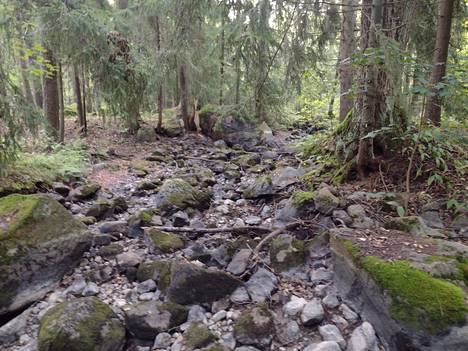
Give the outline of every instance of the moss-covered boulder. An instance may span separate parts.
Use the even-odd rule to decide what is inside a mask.
[[[409,216],[405,217],[391,217],[386,219],[384,226],[387,229],[393,229],[401,231],[417,236],[441,237],[445,237],[441,232],[436,229],[431,228],[427,226],[422,218],[418,216]]]
[[[304,264],[306,259],[306,254],[304,245],[303,241],[299,240],[288,234],[282,234],[277,237],[271,242],[270,251],[270,257],[271,265],[275,270],[282,271],[287,271],[296,267],[300,266]]]
[[[65,350],[76,351],[118,351],[122,350],[125,339],[125,329],[116,315],[109,306],[94,297],[85,297],[61,303],[48,311],[41,319],[38,336],[38,351],[61,351]]]
[[[325,215],[329,215],[339,206],[340,202],[339,198],[334,195],[328,187],[323,187],[316,192],[314,199],[315,208],[321,213]]]
[[[93,183],[88,183],[90,184],[85,184],[78,187],[70,191],[69,195],[69,199],[72,201],[80,201],[87,200],[91,198],[99,191],[101,187],[99,184]]]
[[[254,166],[260,163],[261,162],[261,158],[259,154],[253,153],[247,153],[238,156],[232,160],[233,163],[242,168],[246,169],[250,167]]]
[[[164,253],[171,253],[175,251],[179,250],[185,247],[185,243],[183,238],[179,235],[173,233],[169,233],[161,231],[155,228],[148,228],[144,230],[145,235],[153,248]]]
[[[0,198],[0,315],[17,310],[41,298],[69,271],[78,263],[81,256],[90,246],[91,238],[84,224],[77,220],[57,201],[47,195],[20,195],[16,194]]]
[[[139,142],[150,142],[148,143],[156,142],[158,139],[157,135],[154,128],[152,127],[143,127],[139,129],[136,136],[136,140]]]
[[[210,192],[198,190],[187,182],[181,179],[176,178],[167,180],[164,182],[159,191],[154,198],[154,203],[157,208],[161,210],[167,211],[180,209],[182,210],[191,207],[191,208],[204,209],[210,206],[211,196]]]
[[[158,289],[162,291],[166,291],[171,281],[171,262],[166,260],[146,262],[140,264],[137,271],[137,281],[142,282],[151,279],[157,283]]]
[[[389,350],[422,350],[426,351],[461,350],[468,344],[468,326],[467,319],[468,307],[463,290],[448,280],[434,277],[427,272],[415,267],[410,256],[404,260],[389,260],[381,257],[364,254],[365,250],[361,250],[357,239],[354,243],[348,240],[353,237],[340,235],[340,230],[333,230],[330,235],[330,244],[335,268],[334,279],[342,297],[345,301],[359,307],[361,316],[373,324],[378,333],[389,346]],[[402,253],[401,247],[387,247],[386,250],[391,251],[397,249]]]
[[[110,202],[106,200],[98,200],[86,211],[85,216],[92,217],[93,217],[99,220],[103,219],[111,215],[112,213],[112,206]]]
[[[187,309],[183,306],[171,302],[151,301],[137,303],[125,311],[125,317],[127,328],[135,337],[153,341],[157,334],[168,330],[180,325],[186,321],[188,313]]]
[[[183,336],[183,342],[185,346],[188,350],[198,349],[207,346],[211,343],[216,340],[216,336],[208,328],[208,327],[201,322],[194,322],[190,324],[190,325],[184,333]]]
[[[254,199],[262,197],[266,197],[274,195],[276,192],[274,189],[272,179],[270,176],[263,176],[257,178],[254,183],[248,186],[243,192],[243,197],[247,199]]]
[[[192,263],[180,262],[173,262],[171,272],[171,282],[168,291],[168,296],[170,300],[182,304],[196,304],[216,301],[230,294],[238,287],[243,284],[240,280],[222,271],[214,269],[206,269]]]
[[[273,316],[269,309],[265,305],[261,305],[242,312],[239,318],[235,321],[234,330],[235,337],[238,342],[244,345],[251,345],[263,349],[267,349],[271,343],[275,334],[275,329]]]

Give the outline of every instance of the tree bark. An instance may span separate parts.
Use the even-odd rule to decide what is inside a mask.
[[[163,106],[163,86],[162,81],[158,84],[157,105],[157,111],[158,115],[157,130],[162,130]],[[159,16],[150,16],[150,22],[152,23],[155,33],[157,54],[159,55],[161,51],[161,35],[160,20]]]
[[[442,99],[438,93],[437,84],[442,82],[446,72],[446,68],[451,31],[451,27],[454,5],[454,0],[439,0],[438,7],[438,17],[436,43],[433,59],[433,66],[430,80],[433,87],[431,96],[428,97],[425,114],[425,119],[431,121],[434,125],[439,126],[441,121]]]
[[[196,127],[190,117],[189,107],[189,91],[187,75],[185,64],[179,64],[178,74],[179,78],[180,100],[181,109],[181,113],[184,125],[185,131],[196,131]]]
[[[45,58],[51,66],[51,70],[44,78],[44,109],[49,125],[49,133],[54,140],[58,141],[59,123],[59,95],[57,71],[57,65],[53,53],[48,49],[45,53]]]
[[[62,65],[59,61],[58,66],[58,72],[59,94],[59,109],[60,113],[59,120],[59,142],[64,144],[65,117],[64,104],[64,95],[63,80],[62,69]]]
[[[34,97],[37,108],[38,107],[42,109],[43,107],[43,87],[42,78],[40,77],[33,77],[32,82],[33,87],[34,91]]]
[[[225,51],[225,24],[226,10],[226,6],[227,5],[223,4],[221,23],[220,44],[220,58],[219,56],[220,64],[220,74],[219,101],[219,105],[223,105],[223,89],[224,81]]]
[[[339,120],[342,122],[351,110],[354,102],[352,97],[350,96],[350,92],[353,82],[353,69],[351,63],[351,56],[355,47],[354,36],[354,32],[356,17],[355,5],[357,5],[357,0],[343,0],[343,13],[340,44],[339,65],[338,69],[340,80],[340,103]]]
[[[84,113],[82,97],[81,88],[80,76],[78,67],[75,64],[73,67],[74,81],[74,85],[75,95],[77,107],[77,114],[78,122],[80,129],[80,134],[84,134],[85,132],[85,117]]]
[[[81,71],[82,75],[82,80],[81,78],[82,86],[82,100],[83,120],[83,134],[86,135],[87,133],[87,103],[86,96],[87,92],[85,80],[86,80],[84,66]]]
[[[28,77],[27,70],[28,66],[26,61],[22,58],[20,58],[20,64],[21,76],[23,85],[23,89],[26,100],[29,104],[34,105],[35,101],[33,95],[30,82]]]

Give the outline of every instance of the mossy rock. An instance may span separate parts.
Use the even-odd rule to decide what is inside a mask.
[[[142,181],[136,184],[135,190],[140,191],[146,191],[153,190],[157,189],[159,185],[152,181]]]
[[[258,165],[261,161],[261,159],[260,155],[256,153],[252,154],[248,153],[250,154],[243,154],[238,156],[232,160],[233,163],[242,168],[246,169],[250,167]]]
[[[225,347],[220,343],[215,343],[211,345],[200,350],[203,351],[228,351],[229,349]]]
[[[275,194],[276,192],[274,189],[272,179],[270,176],[263,176],[257,178],[254,183],[246,188],[243,192],[243,197],[246,199],[254,199],[262,197],[267,197]]]
[[[112,214],[112,206],[110,202],[106,200],[98,200],[86,211],[85,215],[89,217],[93,217],[99,220],[103,219]]]
[[[211,200],[211,193],[198,190],[187,182],[181,179],[176,178],[174,179],[166,180],[161,187],[158,193],[155,197],[155,202],[156,208],[166,211],[176,210],[178,209],[183,210],[188,208],[205,209],[209,207]]]
[[[141,282],[151,279],[157,282],[158,289],[164,292],[170,284],[171,280],[171,261],[162,260],[161,261],[145,262],[140,264],[137,271],[137,280]]]
[[[241,344],[257,346],[261,349],[267,349],[269,345],[270,345],[275,334],[275,330],[273,316],[270,310],[265,305],[261,305],[244,311],[235,322],[234,327],[234,332],[237,342],[238,340]]]
[[[306,252],[303,241],[299,240],[288,234],[281,234],[274,239],[271,244],[270,249],[270,257],[271,265],[275,270],[282,271],[287,271],[294,268],[305,264],[306,258]]]
[[[124,250],[123,246],[117,243],[112,243],[108,245],[101,247],[100,251],[99,249],[99,254],[104,257],[115,256],[123,252]]]
[[[100,184],[94,183],[88,183],[90,184],[86,184],[76,187],[78,188],[73,189],[70,191],[69,198],[73,201],[80,201],[87,200],[93,197],[101,188]]]
[[[315,193],[314,200],[315,207],[319,212],[325,215],[330,215],[340,204],[339,198],[332,194],[332,192],[326,187],[320,189]]]
[[[146,238],[147,236],[151,242],[152,246],[156,249],[164,253],[171,253],[175,251],[179,250],[185,247],[185,243],[183,238],[179,235],[173,233],[169,233],[158,230],[154,228],[146,228],[145,231]]]
[[[168,296],[170,300],[181,304],[196,304],[216,301],[232,293],[237,288],[243,284],[240,280],[229,274],[219,270],[213,269],[206,269],[191,263],[181,262],[173,262],[171,270],[171,282],[168,291]]]
[[[112,310],[109,306],[105,304],[95,297],[86,297],[64,302],[50,309],[41,319],[38,336],[38,351],[61,351],[65,350],[76,351],[120,351],[123,347],[125,340],[125,330],[117,315]]]
[[[63,275],[77,264],[83,252],[91,246],[91,237],[87,231],[86,226],[74,217],[56,200],[46,195],[24,195],[14,194],[0,199],[0,315],[20,308],[43,297],[55,283],[61,279]]]
[[[130,216],[128,220],[128,225],[131,226],[139,225],[140,226],[147,226],[151,225],[152,220],[153,216],[157,213],[157,209],[143,209]]]
[[[315,192],[309,191],[298,191],[293,194],[292,199],[292,203],[295,208],[300,209],[314,204]]]
[[[200,348],[207,346],[211,343],[216,340],[216,336],[209,330],[207,326],[200,322],[193,322],[183,334],[184,344],[187,348],[189,350]]]
[[[170,302],[150,301],[136,303],[125,311],[126,315],[125,317],[127,327],[131,334],[141,339],[153,341],[155,337],[158,333],[165,332],[173,328],[178,326],[186,321],[188,313],[187,309],[183,306]]]
[[[385,221],[384,226],[387,229],[392,229],[397,230],[408,233],[412,235],[417,236],[443,237],[444,235],[436,229],[430,228],[426,225],[421,217],[415,216],[409,216],[405,217],[393,217],[389,218]]]

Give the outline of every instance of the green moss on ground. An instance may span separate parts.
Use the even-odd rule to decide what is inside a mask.
[[[37,197],[15,194],[6,197],[0,198],[0,239],[12,234],[32,221],[32,215],[39,202]]]
[[[151,228],[147,230],[146,229],[145,233],[151,240],[155,248],[160,250],[165,253],[170,253],[185,247],[185,243],[182,237],[176,234],[164,232]]]
[[[200,322],[193,322],[189,327],[184,334],[184,344],[190,349],[194,349],[204,347],[216,340],[216,336],[209,330],[207,326]]]
[[[313,203],[316,193],[311,191],[300,191],[294,193],[292,203],[294,207],[298,208],[302,207],[306,205],[313,204]]]
[[[447,326],[460,324],[465,321],[465,313],[468,312],[468,307],[465,303],[462,290],[449,282],[431,277],[428,273],[411,267],[407,261],[387,262],[373,256],[368,256],[361,260],[362,267],[369,272],[377,284],[386,290],[392,298],[390,309],[392,316],[408,326],[417,330],[424,330],[432,334],[441,331]]]

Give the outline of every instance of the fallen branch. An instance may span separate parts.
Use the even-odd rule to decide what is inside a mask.
[[[303,221],[297,221],[288,224],[281,228],[279,228],[271,232],[264,238],[259,242],[253,251],[253,256],[258,256],[259,253],[263,246],[275,237],[285,231],[296,228],[297,227],[302,224],[303,224],[307,223]]]

